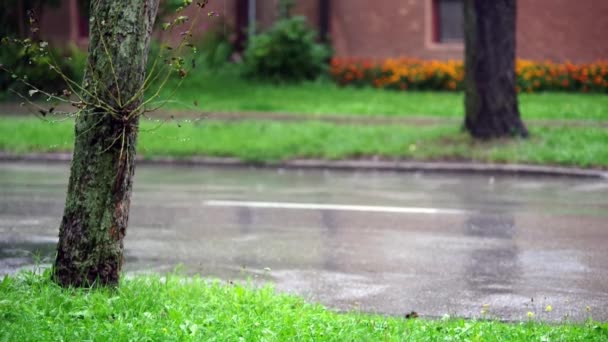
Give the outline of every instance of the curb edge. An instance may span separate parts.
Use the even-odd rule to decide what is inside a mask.
[[[196,157],[184,158],[160,157],[146,158],[140,155],[136,159],[138,163],[150,165],[175,165],[237,167],[280,168],[291,169],[321,169],[375,171],[426,172],[441,173],[466,173],[512,175],[541,176],[568,177],[608,179],[608,170],[598,170],[568,167],[539,165],[482,163],[476,162],[429,162],[398,160],[393,161],[383,160],[332,160],[310,159],[296,159],[280,162],[249,162],[234,158],[208,157]],[[4,152],[0,152],[0,161],[9,162],[69,162],[72,157],[72,153],[37,153],[19,154]]]

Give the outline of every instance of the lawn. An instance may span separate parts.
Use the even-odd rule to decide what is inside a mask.
[[[247,81],[240,78],[236,70],[229,68],[219,72],[198,71],[190,77],[186,77],[181,86],[174,94],[175,84],[167,86],[163,92],[164,97],[170,97],[173,93],[173,100],[165,106],[170,109],[210,111],[215,112],[273,112],[315,115],[337,115],[396,116],[430,116],[461,119],[464,114],[462,93],[442,92],[402,92],[365,88],[339,87],[328,80],[292,85],[287,84],[279,85]],[[603,94],[559,93],[541,93],[539,94],[520,94],[519,99],[521,112],[524,119],[566,119],[589,120],[608,120],[608,96]],[[199,106],[194,106],[195,100]]]
[[[235,157],[246,161],[273,162],[298,158],[345,159],[352,158],[373,158],[423,160],[449,160],[512,163],[547,164],[586,167],[608,168],[608,129],[597,127],[531,127],[531,139],[520,139],[489,142],[476,142],[454,125],[411,126],[341,125],[312,121],[293,123],[288,122],[258,121],[221,122],[200,120],[193,122],[169,122],[159,126],[156,122],[142,121],[138,148],[140,155],[147,157],[170,156],[180,158],[198,156]],[[70,152],[73,145],[73,120],[51,123],[32,117],[5,117],[0,118],[0,150],[16,153],[43,152]]]
[[[0,340],[7,341],[197,341],[443,341],[604,341],[608,338],[608,324],[589,321],[582,324],[543,324],[532,319],[519,323],[505,323],[489,320],[467,320],[448,318],[440,320],[406,319],[399,317],[387,317],[356,312],[337,313],[318,305],[308,303],[298,297],[276,293],[271,287],[255,288],[250,286],[169,275],[163,278],[156,276],[139,276],[125,280],[115,289],[63,289],[50,282],[48,272],[44,275],[24,273],[14,277],[5,277],[0,283]]]

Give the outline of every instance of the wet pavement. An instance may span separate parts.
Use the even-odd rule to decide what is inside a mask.
[[[527,319],[527,312],[534,312],[536,318],[551,321],[597,319],[608,319],[608,180],[407,173],[278,170],[247,168],[160,167],[141,166],[137,170],[129,230],[126,239],[126,268],[127,272],[172,271],[179,265],[188,273],[229,280],[250,279],[256,282],[270,281],[280,290],[299,294],[339,310],[359,310],[397,315],[415,311],[424,316],[496,317],[507,320]],[[54,252],[69,170],[66,164],[0,163],[0,274],[12,273],[35,263],[48,264]]]

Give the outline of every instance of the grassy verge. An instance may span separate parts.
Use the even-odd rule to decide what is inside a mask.
[[[178,109],[199,109],[205,111],[232,112],[246,112],[250,111],[265,112],[302,113],[317,115],[351,114],[355,115],[422,116],[434,116],[454,118],[463,118],[463,93],[439,92],[400,92],[369,88],[356,89],[351,87],[343,88],[339,87],[329,81],[304,83],[297,85],[275,85],[248,81],[240,78],[236,70],[227,69],[221,72],[212,73],[201,70],[187,78],[175,94],[171,93],[174,87],[168,85],[164,90],[165,96],[171,96],[175,101],[168,104],[167,108]],[[608,96],[603,94],[549,93],[520,94],[519,99],[523,119],[581,119],[608,120]],[[194,100],[198,102],[198,108],[193,107]]]
[[[88,341],[182,341],[186,340],[207,341],[393,341],[411,340],[420,341],[448,340],[455,341],[575,341],[605,341],[608,337],[608,324],[593,323],[549,325],[531,321],[515,324],[486,321],[404,319],[357,313],[338,314],[316,305],[306,303],[300,298],[276,293],[269,287],[258,289],[237,285],[224,285],[195,278],[186,280],[172,275],[162,280],[159,276],[138,277],[123,281],[118,289],[64,290],[49,281],[47,276],[24,274],[18,277],[6,277],[0,283],[0,341],[49,341],[53,340]]]
[[[202,121],[191,123],[167,123],[158,128],[152,122],[144,121],[141,125],[142,130],[138,147],[140,153],[146,157],[167,156],[182,158],[197,156],[235,157],[243,160],[270,162],[298,158],[344,159],[377,157],[422,160],[473,160],[483,162],[549,164],[585,167],[608,167],[608,130],[601,128],[578,128],[550,127],[532,128],[532,138],[525,140],[514,140],[485,143],[473,141],[457,127],[446,125],[417,127],[399,126],[369,126],[339,125],[317,122],[288,123],[265,121],[245,121],[229,123],[224,122]],[[73,142],[73,122],[48,123],[32,117],[26,118],[4,117],[0,121],[0,150],[18,153],[71,151]]]

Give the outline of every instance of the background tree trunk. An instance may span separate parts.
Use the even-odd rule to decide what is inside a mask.
[[[139,92],[144,82],[146,62],[153,25],[158,9],[159,0],[96,0],[91,2],[90,41],[88,63],[83,86],[87,91],[86,102],[97,104],[86,107],[76,120],[75,132],[76,136],[71,172],[53,274],[54,280],[62,286],[114,285],[118,284],[123,258],[123,238],[127,229],[138,129],[137,115],[132,112],[141,104],[142,98]]]
[[[516,0],[464,0],[465,30],[465,106],[466,110],[465,127],[473,137],[485,139],[509,136],[527,136],[528,132],[520,117],[517,100],[515,68],[516,30]]]

